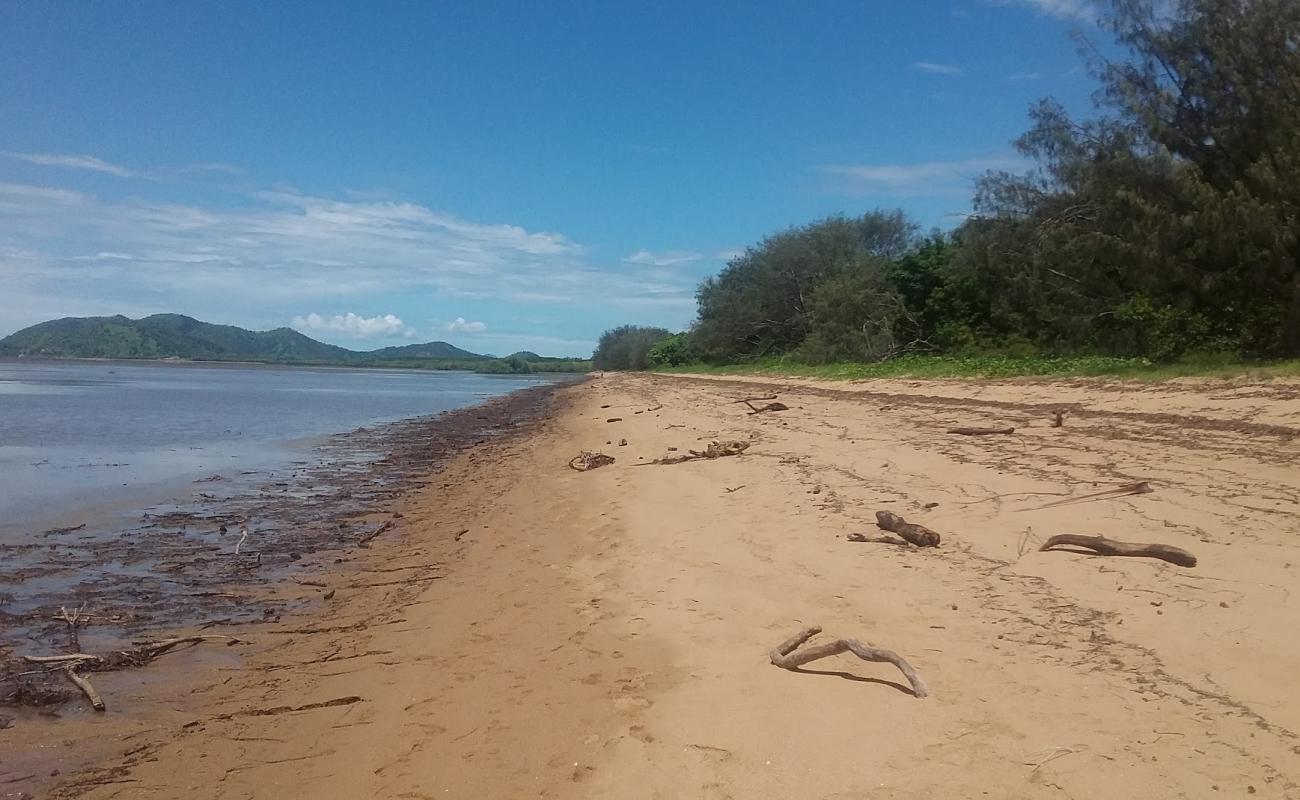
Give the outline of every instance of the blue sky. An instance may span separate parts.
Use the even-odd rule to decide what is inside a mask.
[[[587,354],[602,329],[627,322],[683,328],[694,318],[694,287],[736,252],[777,230],[834,213],[903,207],[924,225],[951,228],[967,213],[973,180],[985,170],[1019,166],[1010,142],[1025,128],[1028,105],[1048,94],[1085,113],[1092,88],[1068,33],[1091,25],[1089,0],[879,0],[856,3],[331,3],[5,2],[0,16],[0,335],[55,316],[173,311],[258,329],[289,325],[323,340],[361,349],[440,338],[481,353]]]

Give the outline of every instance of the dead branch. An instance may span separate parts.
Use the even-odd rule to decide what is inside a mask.
[[[366,547],[370,541],[386,531],[394,527],[394,523],[390,520],[383,523],[375,530],[361,537],[358,542],[359,546]]]
[[[77,628],[82,619],[82,614],[85,608],[84,602],[83,605],[76,609],[70,615],[66,607],[60,607],[61,614],[60,618],[68,625],[69,647],[74,652],[81,650]]]
[[[928,696],[928,690],[924,682],[911,665],[904,659],[893,651],[882,649],[851,639],[840,639],[798,650],[805,642],[822,631],[821,626],[811,626],[798,632],[772,650],[769,655],[772,665],[796,672],[799,667],[813,661],[849,651],[865,661],[880,663],[891,663],[899,669],[910,683],[914,696],[924,698]]]
[[[106,709],[106,705],[96,689],[87,678],[76,673],[76,665],[70,665],[64,668],[64,672],[70,681],[80,689],[90,702],[95,711],[103,713]]]
[[[1020,509],[1029,511],[1046,509],[1060,506],[1095,500],[1112,499],[1132,495],[1150,493],[1154,491],[1148,482],[1142,481],[1121,486],[1077,497],[1063,499],[1030,509]]]
[[[972,436],[999,435],[1009,435],[1015,432],[1015,427],[997,428],[965,427],[948,428],[948,433],[961,435]]]
[[[871,543],[883,543],[906,547],[914,547],[911,543],[905,540],[889,536],[869,537],[864,534],[855,532],[847,535],[847,540],[852,542]]]
[[[768,403],[760,407],[756,407],[750,403],[746,401],[746,405],[752,410],[747,415],[753,415],[768,412],[776,412],[789,410],[789,407],[782,403],[778,402]]]
[[[750,446],[751,442],[739,440],[731,441],[712,441],[704,451],[689,450],[688,454],[657,459],[653,461],[632,466],[665,465],[677,464],[698,459],[714,459],[723,457],[740,455]]]
[[[150,642],[133,642],[136,648],[117,651],[100,655],[76,652],[57,656],[21,656],[25,662],[62,670],[69,680],[82,691],[97,711],[104,711],[106,706],[91,682],[81,673],[115,671],[127,668],[144,666],[160,656],[183,644],[197,644],[206,640],[219,639],[226,640],[228,645],[240,643],[238,638],[222,635],[197,635]]]
[[[938,533],[924,526],[908,522],[903,518],[888,511],[876,511],[877,524],[880,528],[895,533],[908,542],[918,547],[937,547],[942,539]]]
[[[1094,554],[1104,556],[1122,556],[1155,558],[1186,567],[1195,567],[1198,559],[1189,552],[1177,547],[1157,543],[1149,544],[1128,543],[1111,539],[1098,535],[1093,536],[1069,534],[1059,534],[1049,538],[1038,550],[1045,551],[1063,545],[1083,548],[1094,551]]]
[[[241,534],[240,538],[235,547],[234,552],[234,556],[239,556],[241,548],[248,537],[248,531],[246,526],[241,526],[240,532]]]
[[[570,468],[580,472],[594,469],[608,465],[615,462],[615,458],[604,454],[596,452],[582,451],[579,455],[569,460],[568,464]]]

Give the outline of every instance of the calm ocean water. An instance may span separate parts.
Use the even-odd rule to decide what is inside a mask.
[[[552,376],[489,376],[458,372],[329,369],[127,362],[35,362],[0,360],[0,541],[21,539],[44,526],[83,519],[97,506],[122,507],[150,501],[204,476],[276,467],[303,455],[303,444],[312,438],[378,423],[454,409],[527,386],[554,380]]]

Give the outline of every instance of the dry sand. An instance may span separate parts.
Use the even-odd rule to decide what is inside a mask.
[[[0,748],[52,746],[69,724],[93,735],[96,767],[63,774],[54,796],[192,798],[1111,798],[1300,797],[1300,616],[1292,592],[1300,566],[1300,384],[885,381],[829,384],[609,375],[563,391],[556,414],[534,435],[481,446],[461,457],[404,508],[400,537],[377,545],[361,567],[327,578],[337,593],[320,615],[247,630],[254,644],[231,655],[170,657],[149,670],[100,676],[101,689],[121,707],[149,695],[154,711],[51,721],[43,739],[0,740]],[[768,649],[809,623],[896,650],[918,668],[933,696],[917,700],[894,667],[838,656],[790,673],[768,664]],[[1037,542],[1064,531],[1178,545],[1200,557],[1194,570],[1155,561],[1037,551]],[[851,532],[873,535],[876,510],[892,510],[945,536],[937,550],[846,541]],[[637,466],[719,438],[753,442],[743,456],[665,466]],[[1034,510],[1043,504],[1143,479],[1154,493]],[[730,399],[772,390],[791,410],[752,416]],[[564,465],[582,449],[615,455],[614,465],[581,474]],[[952,425],[1013,425],[1016,435],[973,438],[944,433]],[[1050,428],[1050,410],[1070,408],[1063,428]]]

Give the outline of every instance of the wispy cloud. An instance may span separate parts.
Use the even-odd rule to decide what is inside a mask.
[[[1030,8],[1042,14],[1068,20],[1090,20],[1096,17],[1098,9],[1094,0],[984,0],[995,6],[1020,6]]]
[[[394,314],[388,314],[365,317],[352,312],[341,315],[325,316],[313,312],[304,317],[300,316],[293,319],[293,327],[301,331],[338,333],[352,338],[402,337],[411,338],[417,333]]]
[[[104,161],[96,157],[87,155],[49,154],[10,152],[3,152],[2,155],[7,158],[44,166],[95,171],[121,177],[133,177],[137,174],[124,167]]]
[[[953,76],[959,75],[963,72],[959,66],[934,62],[922,61],[912,62],[911,68],[926,73]]]
[[[482,333],[487,331],[487,325],[480,321],[468,321],[462,317],[458,317],[446,325],[447,332],[472,333]]]
[[[0,183],[0,281],[7,295],[48,297],[42,309],[64,305],[106,313],[143,305],[247,325],[285,320],[293,309],[388,304],[391,298],[432,303],[472,299],[503,305],[541,304],[608,315],[637,315],[684,326],[693,310],[696,277],[683,269],[691,253],[650,254],[646,270],[595,259],[588,248],[562,234],[464,218],[417,203],[365,194],[324,198],[283,188],[221,194],[220,203],[186,204],[153,200],[145,189],[127,197],[108,197],[44,185]],[[301,316],[301,327],[349,336],[392,330],[391,321],[354,314]],[[0,303],[0,330],[37,321],[26,308]]]
[[[893,196],[932,196],[969,190],[974,180],[990,170],[1016,170],[1025,168],[1024,160],[1011,156],[989,156],[947,161],[936,161],[902,164],[830,165],[818,167],[818,171],[837,180],[837,189],[857,194],[879,194]]]
[[[641,249],[623,259],[626,263],[654,266],[670,266],[697,261],[703,258],[703,254],[697,252],[676,250],[657,252]]]

